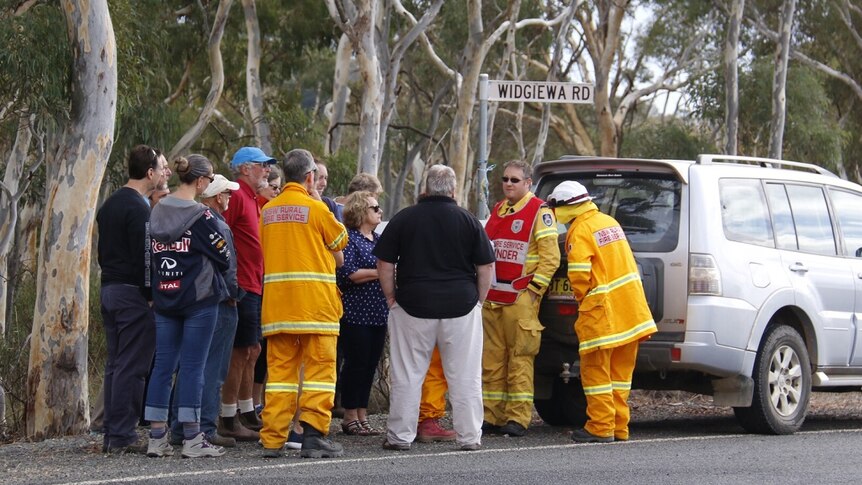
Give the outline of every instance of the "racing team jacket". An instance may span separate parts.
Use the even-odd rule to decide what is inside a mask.
[[[215,215],[209,208],[197,202],[177,198],[169,195],[153,208],[150,219],[151,225],[152,270],[154,274],[153,291],[153,301],[156,311],[163,314],[183,314],[210,305],[216,305],[229,295],[222,273],[227,270],[233,256],[228,243],[221,232]]]

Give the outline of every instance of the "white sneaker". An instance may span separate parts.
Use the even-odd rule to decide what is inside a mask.
[[[156,457],[173,456],[174,450],[169,442],[167,433],[162,438],[156,438],[150,437],[148,442],[147,453],[146,453],[148,457]]]
[[[224,455],[225,452],[223,448],[219,446],[213,445],[207,441],[203,433],[199,433],[195,438],[183,441],[182,456],[184,458],[209,457],[211,456],[215,457]]]

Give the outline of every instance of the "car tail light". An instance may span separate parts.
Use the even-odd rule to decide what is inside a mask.
[[[557,311],[558,315],[563,316],[576,316],[578,312],[578,308],[577,304],[558,304]]]
[[[722,293],[720,272],[713,256],[706,254],[693,254],[690,255],[689,268],[689,295],[709,295],[720,296]]]
[[[679,362],[681,359],[681,349],[676,347],[672,348],[671,349],[670,354],[672,363],[673,362]]]

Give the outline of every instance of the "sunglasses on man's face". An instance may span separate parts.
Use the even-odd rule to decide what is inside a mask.
[[[502,177],[501,178],[502,182],[516,184],[522,181],[523,180],[518,178],[512,177],[508,177],[504,176]]]

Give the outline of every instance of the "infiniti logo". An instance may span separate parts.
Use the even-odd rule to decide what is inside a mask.
[[[177,262],[173,259],[171,258],[163,257],[160,265],[161,269],[167,269],[169,270],[174,268],[177,266]]]

